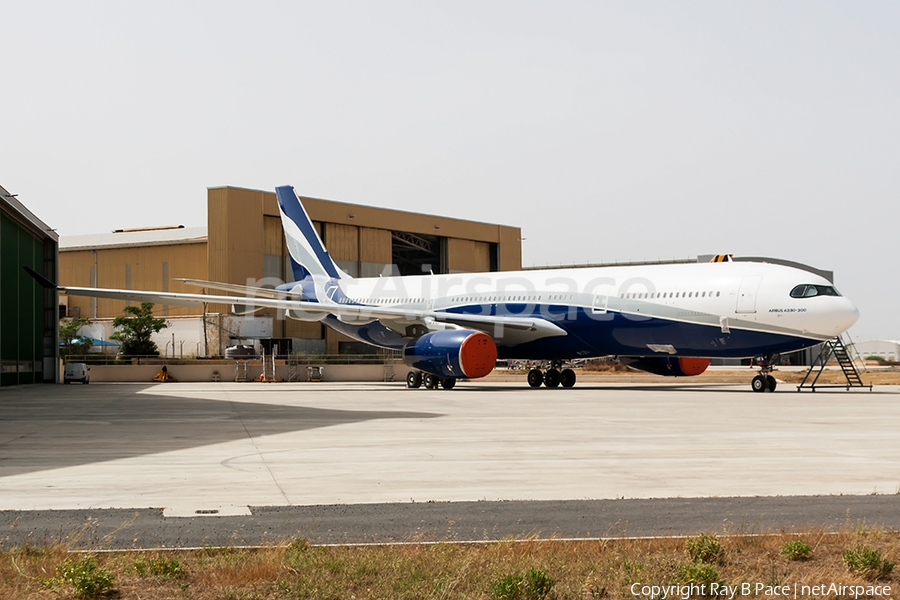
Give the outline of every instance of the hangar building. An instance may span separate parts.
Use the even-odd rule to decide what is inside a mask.
[[[182,227],[125,229],[106,234],[63,237],[60,243],[59,281],[61,285],[197,293],[202,290],[173,280],[187,278],[245,285],[275,284],[293,280],[276,199],[274,192],[220,186],[207,191],[207,228]],[[332,257],[341,269],[353,276],[371,277],[386,274],[446,273],[515,270],[521,269],[521,233],[519,228],[303,197],[302,201]],[[290,346],[296,349],[312,349],[330,354],[370,352],[371,348],[353,341],[317,323],[308,323],[282,318],[274,311],[265,309],[256,315],[263,326],[244,323],[245,337],[269,337],[278,342],[280,351]],[[62,299],[68,315],[108,320],[121,315],[125,302],[73,296]],[[157,305],[154,313],[175,322],[181,317],[203,319],[204,336],[208,335],[205,314],[227,315],[231,307],[213,304],[204,309]],[[225,339],[208,345],[196,354],[220,354]],[[234,325],[225,325],[224,329],[233,333]],[[246,333],[252,329],[269,336]]]
[[[58,331],[57,295],[54,290],[44,290],[22,269],[26,265],[50,279],[56,279],[58,236],[54,231],[32,213],[4,188],[0,187],[0,386],[57,381]]]

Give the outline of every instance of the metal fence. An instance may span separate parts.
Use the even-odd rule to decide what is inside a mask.
[[[263,355],[205,358],[176,358],[160,356],[142,356],[112,355],[97,353],[81,355],[70,355],[63,357],[64,363],[85,363],[95,365],[231,365],[238,361],[247,361],[252,364],[262,363]],[[283,364],[291,364],[305,366],[347,364],[402,364],[402,351],[384,351],[377,354],[329,354],[307,353],[277,354],[275,360]],[[271,355],[266,355],[266,359],[271,359]]]

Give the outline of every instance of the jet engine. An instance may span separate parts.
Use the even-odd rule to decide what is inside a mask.
[[[403,359],[406,365],[418,370],[444,378],[463,378],[472,379],[487,376],[493,369],[497,359],[497,348],[491,337],[482,332],[471,330],[460,329],[439,331],[426,334],[409,342],[403,350]]]
[[[640,370],[663,376],[695,376],[704,372],[710,364],[710,359],[706,358],[686,357],[660,357],[621,357],[619,361],[628,366]]]
[[[231,310],[232,314],[238,315],[242,316],[251,315],[265,307],[260,306],[244,304],[231,304]]]

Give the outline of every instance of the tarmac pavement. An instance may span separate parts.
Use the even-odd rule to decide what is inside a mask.
[[[886,385],[872,392],[842,391],[752,393],[747,387],[676,382],[650,385],[582,383],[572,389],[533,389],[510,383],[461,382],[454,390],[407,390],[402,383],[251,383],[103,384],[6,388],[0,394],[0,534],[0,545],[28,539],[60,539],[75,534],[84,542],[104,540],[117,546],[249,545],[298,536],[321,541],[359,541],[413,539],[486,539],[535,534],[573,536],[688,533],[712,528],[825,526],[860,520],[896,528],[900,505],[900,390]],[[132,536],[109,538],[114,529]]]

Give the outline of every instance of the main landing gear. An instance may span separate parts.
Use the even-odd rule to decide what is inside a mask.
[[[758,392],[762,393],[775,391],[777,383],[775,379],[770,373],[775,370],[773,364],[778,360],[779,354],[771,354],[773,355],[758,356],[754,358],[753,364],[761,369],[759,374],[752,379],[751,386],[754,392]]]
[[[424,385],[425,389],[436,389],[440,387],[444,389],[452,389],[456,383],[456,378],[442,378],[435,375],[414,370],[410,370],[407,376],[407,387],[413,389],[419,388]]]
[[[536,368],[532,369],[528,372],[527,379],[529,386],[533,388],[537,388],[543,385],[549,388],[555,388],[561,386],[565,388],[570,388],[574,386],[576,382],[576,375],[574,371],[568,368],[560,370],[562,365],[560,361],[550,361],[550,368],[545,371]]]

